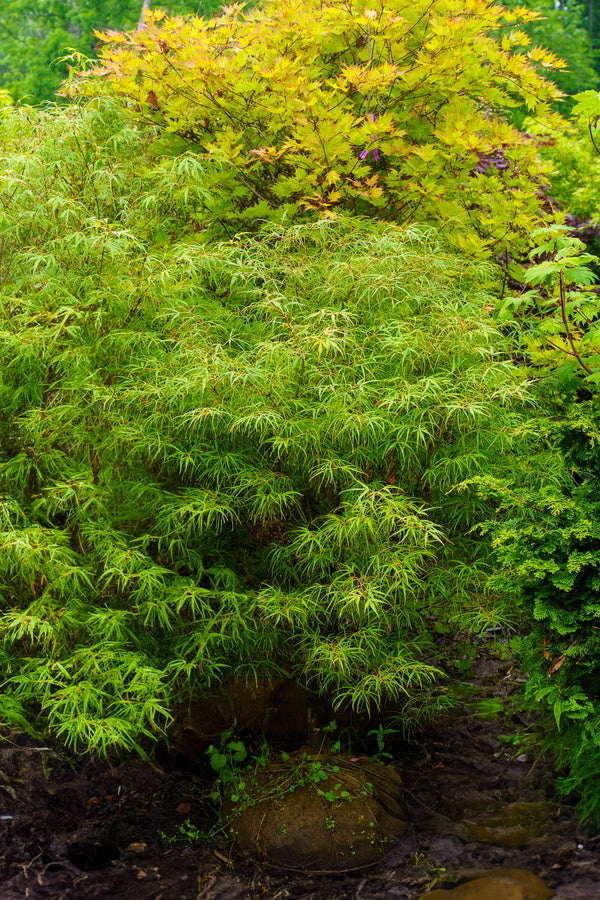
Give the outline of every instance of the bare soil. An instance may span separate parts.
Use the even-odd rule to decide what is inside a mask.
[[[475,714],[473,700],[434,726],[413,745],[395,743],[394,755],[402,766],[410,828],[374,868],[344,876],[313,876],[261,869],[236,854],[223,834],[210,838],[184,834],[194,830],[207,833],[216,822],[210,799],[211,781],[207,760],[200,756],[195,763],[165,754],[156,769],[132,756],[111,763],[69,753],[55,743],[39,743],[20,733],[5,734],[0,743],[0,897],[4,900],[91,900],[95,898],[150,900],[374,900],[416,900],[433,887],[453,885],[476,872],[500,866],[529,869],[555,888],[557,900],[597,900],[600,896],[600,837],[578,822],[571,807],[558,804],[553,784],[551,763],[510,740],[523,722],[511,712],[486,720]],[[539,836],[529,835],[523,844],[510,847],[475,839],[462,811],[467,799],[476,805],[550,802],[548,818]],[[482,653],[472,674],[480,697],[510,698],[522,676],[491,650]]]

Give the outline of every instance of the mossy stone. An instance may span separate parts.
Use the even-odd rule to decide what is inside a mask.
[[[423,896],[422,900],[548,900],[555,894],[554,890],[550,888],[537,876],[526,870],[507,868],[499,868],[490,871],[449,891],[437,889],[428,894]]]
[[[305,779],[315,758],[304,755],[304,759],[294,756],[287,760],[272,760],[251,780],[245,779],[249,800],[239,808],[226,798],[222,812],[228,821],[238,850],[264,865],[314,874],[343,872],[365,868],[379,862],[388,841],[403,834],[407,827],[402,806],[402,782],[396,768],[366,760],[350,761],[331,756],[322,759],[322,772],[327,776],[314,783]]]

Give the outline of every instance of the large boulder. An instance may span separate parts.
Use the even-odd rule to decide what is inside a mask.
[[[245,778],[244,796],[231,792],[224,802],[223,811],[238,849],[243,853],[264,865],[314,874],[335,873],[365,868],[379,861],[387,843],[403,834],[407,827],[402,804],[402,782],[396,767],[361,759],[350,760],[331,755],[300,752],[287,757],[271,760],[250,778]]]

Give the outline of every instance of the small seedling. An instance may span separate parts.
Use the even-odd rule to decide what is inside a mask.
[[[386,751],[386,740],[390,735],[399,733],[398,729],[392,728],[391,727],[385,728],[381,722],[377,729],[373,729],[368,732],[368,737],[374,736],[377,743],[377,752],[371,756],[372,761],[379,760],[386,758],[391,760],[394,756]]]

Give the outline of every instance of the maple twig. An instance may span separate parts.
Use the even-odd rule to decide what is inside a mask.
[[[600,150],[597,145],[595,141],[594,134],[592,128],[592,120],[591,117],[588,121],[588,129],[590,136],[591,141],[597,154],[600,155]],[[594,125],[596,125],[598,119],[597,116],[594,120]]]
[[[567,321],[566,310],[566,291],[564,277],[562,271],[560,274],[560,294],[562,321],[565,327],[566,333],[574,355],[577,360],[584,370],[589,374],[593,374],[592,370],[584,363],[575,346],[571,332]]]

